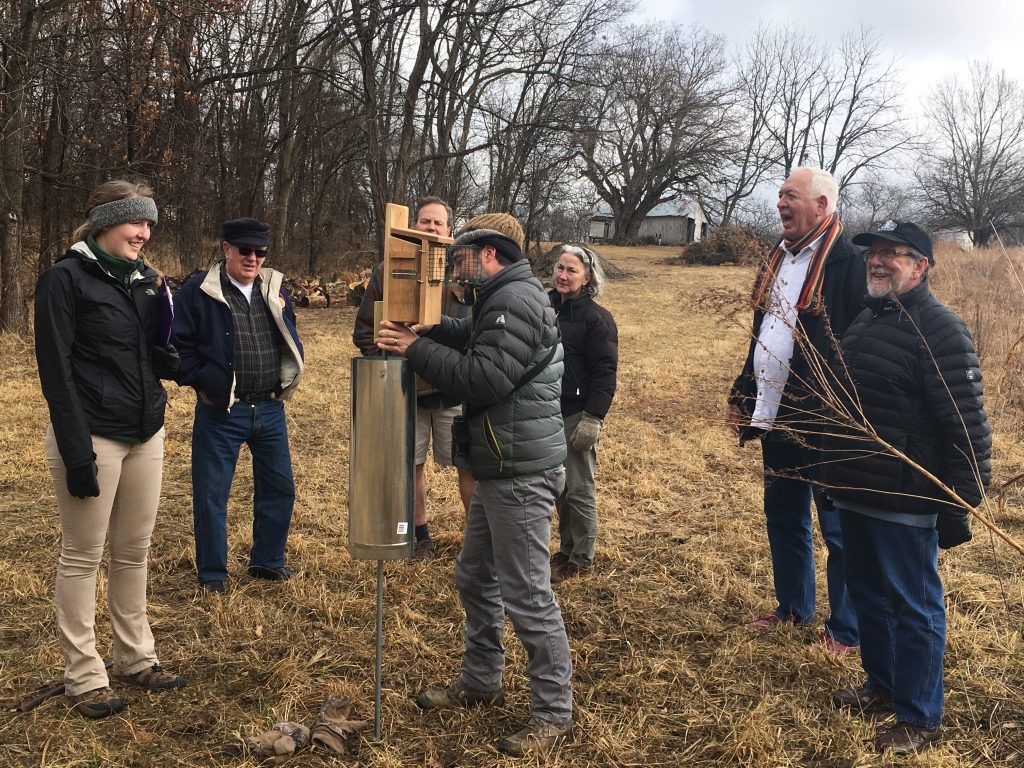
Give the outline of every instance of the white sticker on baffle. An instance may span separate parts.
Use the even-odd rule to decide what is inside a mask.
[[[397,535],[403,535],[407,534],[408,530],[408,523],[403,521],[398,523],[396,531]]]

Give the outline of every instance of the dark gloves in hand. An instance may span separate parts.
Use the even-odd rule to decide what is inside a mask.
[[[601,434],[603,426],[603,421],[597,417],[583,411],[582,417],[570,436],[570,443],[573,449],[582,452],[586,452],[592,449],[597,442]]]
[[[943,505],[939,510],[937,518],[938,545],[942,549],[949,549],[971,540],[972,536],[969,520],[969,514],[961,508],[953,508]]]
[[[98,497],[100,493],[98,482],[97,464],[93,461],[88,464],[73,468],[66,468],[66,483],[68,491],[72,496],[82,499],[89,497]]]
[[[175,347],[171,345],[152,347],[151,356],[154,372],[160,379],[173,379],[180,369],[181,365],[180,357]]]

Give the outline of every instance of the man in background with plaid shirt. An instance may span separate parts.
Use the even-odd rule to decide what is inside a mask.
[[[252,578],[287,580],[293,572],[285,566],[285,550],[295,495],[283,400],[289,399],[300,382],[303,369],[303,349],[296,330],[295,314],[282,284],[283,274],[264,266],[271,242],[269,225],[251,218],[229,220],[222,225],[222,260],[189,279],[176,295],[172,337],[183,362],[177,382],[194,388],[197,395],[192,440],[193,513],[199,587],[206,593],[223,593],[228,575],[227,546],[227,503],[241,445],[248,444],[253,462],[253,540],[247,571]]]

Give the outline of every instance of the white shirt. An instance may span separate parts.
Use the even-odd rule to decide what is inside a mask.
[[[788,380],[794,347],[794,332],[798,312],[796,308],[812,257],[822,237],[818,237],[794,255],[784,245],[780,246],[785,253],[772,289],[766,314],[763,319],[754,353],[753,363],[757,390],[757,398],[750,425],[765,430],[771,429],[776,418],[784,389]]]
[[[229,274],[228,277],[229,281],[242,293],[251,305],[253,288],[254,283],[249,283],[248,285],[244,285],[237,281]]]

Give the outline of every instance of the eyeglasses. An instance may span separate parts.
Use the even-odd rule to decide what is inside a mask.
[[[866,261],[873,257],[877,258],[882,261],[888,262],[892,261],[901,256],[906,256],[917,261],[917,255],[906,251],[900,251],[890,248],[865,250],[863,254]]]

